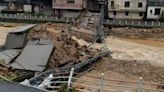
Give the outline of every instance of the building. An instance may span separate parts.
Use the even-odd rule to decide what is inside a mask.
[[[31,2],[32,7],[32,11],[37,14],[51,15],[52,15],[53,11],[52,10],[52,0],[30,0]]]
[[[14,12],[25,12],[23,11],[31,12],[32,10],[32,8],[29,9],[29,7],[33,7],[30,5],[30,0],[2,0],[3,5],[3,9],[0,9],[4,12],[11,12],[9,13]]]
[[[108,14],[109,18],[116,19],[143,19],[145,16],[146,12],[147,0],[108,0]]]
[[[147,19],[161,19],[163,17],[164,13],[164,0],[148,0],[147,13]]]
[[[67,17],[78,17],[81,13],[81,12],[86,6],[86,0],[53,0],[53,5],[52,6],[54,13],[55,16],[62,17],[60,16]]]
[[[0,3],[1,1],[0,6],[0,11],[9,13],[32,13],[39,14],[52,15],[52,0],[1,0]]]
[[[7,9],[7,4],[1,1],[0,2],[0,12],[2,12],[2,11]]]

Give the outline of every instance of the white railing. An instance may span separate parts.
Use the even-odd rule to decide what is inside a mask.
[[[129,81],[115,80],[105,79],[103,72],[99,77],[98,77],[87,75],[85,74],[85,77],[86,77],[90,78],[87,80],[76,76],[84,76],[83,74],[78,73],[74,72],[74,68],[72,68],[70,72],[71,73],[64,74],[62,74],[66,76],[54,76],[52,79],[57,81],[51,81],[49,85],[46,85],[46,87],[53,89],[59,89],[62,87],[58,85],[63,85],[63,84],[67,85],[68,90],[75,89],[81,92],[94,92],[92,91],[101,92],[164,92],[164,90],[160,89],[157,89],[156,87],[161,85],[162,86],[161,84],[149,83],[144,83],[141,76],[137,82],[133,81]],[[50,85],[52,84],[58,84],[56,87],[56,85],[52,86]],[[155,88],[146,87],[148,86],[152,86]],[[120,84],[121,83],[123,84]],[[90,90],[87,90],[88,89]]]
[[[112,19],[114,20],[108,20],[104,23],[114,26],[126,26],[139,27],[161,27],[159,28],[164,27],[164,22],[158,21],[150,21],[136,20],[131,20],[121,19],[123,20],[119,19],[121,20],[117,19]]]
[[[73,17],[60,17],[62,18],[51,16],[42,15],[38,15],[24,14],[0,14],[0,18],[5,19],[10,19],[25,20],[32,20],[41,21],[45,21],[60,22],[67,22],[67,23],[71,22],[75,22],[75,19],[77,18]]]

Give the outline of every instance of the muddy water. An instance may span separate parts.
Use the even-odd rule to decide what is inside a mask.
[[[164,39],[163,41],[159,40],[161,41],[153,39],[134,39],[124,38],[122,39],[128,41],[133,42],[139,44],[141,44],[155,47],[164,48]]]

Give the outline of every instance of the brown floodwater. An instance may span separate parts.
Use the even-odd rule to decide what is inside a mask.
[[[164,40],[162,41],[163,40],[151,39],[133,39],[125,38],[121,38],[121,39],[132,42],[145,45],[156,47],[164,48]]]

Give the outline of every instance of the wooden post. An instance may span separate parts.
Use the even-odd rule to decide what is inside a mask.
[[[104,80],[104,73],[102,73],[101,76],[100,84],[100,88],[99,92],[103,92]]]
[[[71,69],[68,81],[68,90],[67,88],[68,92],[71,86],[72,79],[74,71],[74,68],[71,68]]]

